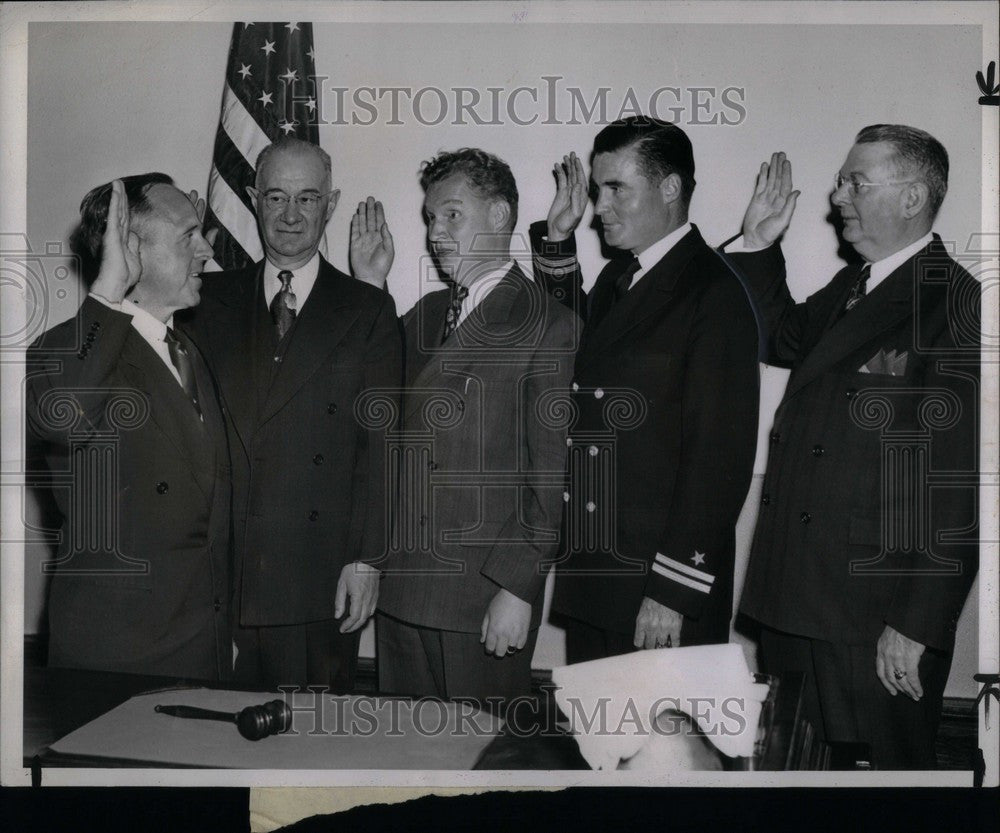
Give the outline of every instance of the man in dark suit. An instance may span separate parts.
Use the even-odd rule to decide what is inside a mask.
[[[392,297],[338,271],[317,253],[340,192],[332,188],[330,158],[319,146],[287,137],[263,150],[257,162],[256,187],[249,188],[258,218],[267,259],[248,268],[206,277],[203,304],[187,324],[217,375],[228,412],[233,464],[237,582],[236,679],[260,685],[320,685],[342,694],[354,687],[360,629],[372,613],[378,593],[378,570],[369,565],[383,554],[385,524],[384,443],[355,416],[355,399],[368,388],[398,388],[401,381],[401,343]]]
[[[748,281],[768,323],[770,360],[792,370],[771,434],[770,454],[741,610],[762,624],[761,655],[767,672],[805,674],[809,717],[825,740],[869,743],[874,767],[885,769],[934,767],[934,741],[954,643],[955,625],[977,569],[979,286],[948,254],[931,227],[947,188],[948,160],[944,147],[926,132],[899,125],[874,125],[861,131],[837,176],[832,201],[843,225],[842,235],[864,262],[846,266],[823,288],[798,305],[789,294],[779,239],[790,223],[798,192],[792,191],[791,166],[780,152],[762,167],[743,224],[743,246],[734,245],[732,257]]]
[[[510,168],[499,158],[475,148],[440,154],[421,168],[429,250],[450,287],[424,295],[404,318],[406,379],[400,445],[400,486],[393,545],[386,560],[377,624],[380,690],[391,693],[502,700],[530,694],[530,666],[541,614],[546,562],[555,556],[562,499],[567,424],[565,409],[578,329],[577,318],[530,280],[510,256],[510,240],[517,219],[518,191]],[[370,225],[361,206],[362,238],[384,226],[380,217]]]
[[[565,303],[582,305],[586,322],[572,386],[577,420],[571,432],[570,489],[567,498],[567,558],[558,565],[552,609],[563,617],[569,663],[624,653],[633,649],[727,642],[732,610],[736,523],[749,486],[755,452],[758,403],[757,330],[752,309],[739,280],[688,221],[688,208],[695,184],[692,146],[681,128],[652,118],[635,117],[616,121],[597,134],[591,159],[591,184],[605,244],[619,251],[598,277],[586,301],[578,300],[582,283],[571,233],[584,213],[586,177],[575,153],[556,166],[557,192],[547,223],[531,227],[536,273]]]
[[[54,666],[220,680],[232,675],[232,648],[228,604],[230,592],[230,481],[225,429],[212,378],[196,348],[172,327],[174,312],[199,303],[200,270],[213,251],[203,236],[194,205],[163,173],[128,177],[92,190],[81,204],[82,223],[74,238],[92,288],[75,317],[44,334],[29,350],[25,401],[30,457],[44,455],[63,522],[56,560],[43,566],[54,570],[49,599],[49,665]]]

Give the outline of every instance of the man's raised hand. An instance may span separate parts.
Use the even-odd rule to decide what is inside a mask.
[[[791,162],[787,161],[783,152],[772,153],[770,164],[762,163],[755,184],[754,192],[744,216],[742,230],[745,247],[755,249],[765,248],[777,240],[788,228],[800,192],[792,190]]]
[[[123,183],[116,179],[112,184],[105,232],[102,239],[102,257],[99,273],[91,288],[92,292],[113,303],[120,303],[132,287],[138,282],[141,272],[141,262],[138,236],[129,229],[129,206]]]
[[[366,201],[359,203],[357,210],[351,221],[350,244],[350,264],[355,277],[379,288],[385,287],[387,277],[394,259],[394,243],[386,222],[382,203],[369,196]]]
[[[572,234],[582,218],[586,207],[587,195],[587,179],[582,163],[576,154],[573,152],[554,165],[554,173],[556,178],[557,190],[547,217],[547,233],[549,242],[559,242],[566,239]]]

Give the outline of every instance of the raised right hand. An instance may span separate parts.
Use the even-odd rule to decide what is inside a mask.
[[[382,203],[369,196],[365,201],[360,203],[351,221],[350,236],[350,264],[355,278],[362,280],[378,288],[384,288],[394,259],[394,243],[386,221]]]
[[[547,217],[547,234],[549,242],[559,242],[566,239],[571,235],[582,218],[586,207],[587,195],[587,179],[582,163],[575,153],[571,152],[568,156],[564,156],[562,162],[558,162],[553,166],[557,184],[557,190]]]
[[[141,273],[141,259],[139,249],[139,239],[135,232],[129,231],[129,207],[123,184],[120,180],[115,180],[112,184],[106,227],[102,240],[103,250],[100,271],[91,288],[94,293],[113,303],[120,303],[129,291],[139,280]]]
[[[758,249],[767,247],[777,240],[788,228],[800,192],[792,190],[791,162],[787,161],[783,152],[773,153],[770,164],[762,163],[755,185],[754,191],[744,217],[742,230],[745,247]]]

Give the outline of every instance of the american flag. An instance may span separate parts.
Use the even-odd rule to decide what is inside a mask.
[[[215,258],[206,265],[207,270],[240,269],[263,258],[254,211],[245,187],[254,183],[256,160],[261,150],[281,135],[291,135],[318,144],[318,115],[312,23],[234,23],[226,73],[226,78],[207,194],[206,228],[217,227],[219,232],[215,242]]]

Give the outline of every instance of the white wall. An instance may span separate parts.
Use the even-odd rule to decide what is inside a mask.
[[[588,102],[602,86],[610,87],[608,118],[615,118],[630,86],[644,108],[652,91],[662,87],[742,87],[747,118],[737,125],[699,125],[690,104],[678,116],[694,143],[698,183],[691,215],[709,242],[717,243],[737,231],[757,167],[774,149],[788,152],[802,196],[785,244],[793,294],[800,298],[820,287],[839,266],[835,234],[825,219],[833,177],[860,127],[877,121],[917,124],[939,138],[952,154],[951,186],[936,228],[961,251],[969,234],[980,229],[980,112],[969,83],[981,53],[981,32],[972,26],[784,26],[672,24],[666,12],[652,8],[643,24],[493,24],[481,27],[453,24],[315,24],[317,67],[329,87],[504,87],[529,86],[546,94],[544,76],[561,76],[558,117],[569,116],[567,86],[579,86]],[[28,237],[35,252],[65,240],[85,191],[116,176],[152,170],[169,172],[182,188],[206,188],[231,27],[221,23],[32,23],[29,41],[28,153]],[[546,108],[521,97],[520,112],[542,114],[533,126],[457,124],[421,125],[404,105],[400,125],[391,125],[387,99],[374,125],[326,125],[320,141],[332,155],[341,202],[328,230],[332,262],[346,269],[348,224],[354,205],[370,193],[384,200],[398,253],[389,284],[402,313],[421,295],[419,261],[425,252],[417,166],[438,150],[477,145],[509,161],[522,191],[518,232],[545,215],[553,191],[551,163],[573,149],[585,157],[599,125],[543,124]],[[961,638],[949,694],[974,694],[976,595],[960,627]],[[24,626],[29,633],[44,628],[38,547],[29,549]],[[51,281],[47,327],[70,315],[80,299],[70,281]],[[767,432],[786,374],[765,368],[761,433]],[[592,280],[601,265],[596,236],[585,230],[578,235],[585,274]],[[535,662],[558,662],[562,651],[559,633],[545,629]],[[742,573],[754,512],[753,490],[740,527]],[[333,93],[324,97],[327,119],[335,118]],[[46,261],[50,275],[63,261],[55,256]],[[56,298],[55,286],[71,290]],[[425,114],[437,112],[427,99]]]

